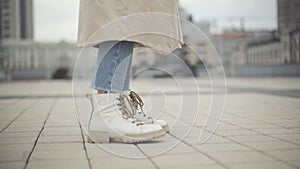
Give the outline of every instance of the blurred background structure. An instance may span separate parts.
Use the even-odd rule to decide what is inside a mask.
[[[199,28],[202,32],[206,34],[215,47],[211,46],[209,40],[195,39],[188,26],[182,24],[185,42],[191,44],[194,49],[204,57],[198,58],[185,47],[182,49],[172,52],[181,58],[191,69],[194,75],[201,76],[206,75],[204,66],[213,66],[209,59],[215,49],[216,49],[222,61],[227,76],[251,76],[280,75],[284,76],[295,75],[300,75],[300,0],[277,0],[277,17],[278,29],[271,30],[267,29],[253,30],[248,30],[244,25],[248,22],[242,17],[233,19],[239,23],[239,27],[226,28],[218,32],[214,32],[217,26],[216,21],[212,20],[203,21],[196,21],[193,16],[180,5],[180,13],[181,17],[191,22]],[[80,51],[75,42],[68,42],[64,41],[54,42],[41,42],[34,39],[34,0],[0,0],[0,80],[35,79],[71,78],[75,61]],[[168,67],[170,71],[179,76],[187,75],[178,63],[171,57],[162,57],[157,53],[147,49],[136,52],[136,55],[146,55],[149,57],[135,57],[133,64],[133,71],[136,72],[145,67],[157,67],[161,66]],[[152,73],[147,75],[155,77],[164,75]],[[95,49],[89,53],[95,55]]]
[[[74,43],[67,43],[63,41],[55,43],[37,42],[34,39],[34,21],[33,0],[0,0],[0,41],[0,79],[3,80],[30,79],[40,79],[63,78],[67,78],[71,77],[72,70],[74,65],[74,61],[78,54],[79,50]]]

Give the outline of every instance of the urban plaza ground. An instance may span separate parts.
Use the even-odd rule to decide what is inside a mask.
[[[198,140],[204,122],[207,116],[206,112],[209,108],[210,93],[211,89],[207,79],[203,78],[196,79],[200,87],[198,92],[188,86],[195,82],[190,78],[183,79],[185,86],[181,92],[187,93],[187,98],[193,100],[198,94],[201,99],[201,113],[189,133],[183,140],[179,140],[175,133],[180,133],[180,128],[173,129],[164,137],[152,142],[136,144],[127,144],[116,142],[105,145],[111,150],[125,152],[134,157],[149,156],[135,159],[117,156],[105,151],[94,144],[86,143],[86,138],[79,124],[73,101],[71,81],[25,81],[9,82],[0,84],[0,169],[96,169],[133,169],[137,168],[150,169],[166,169],[170,168],[175,169],[183,168],[208,169],[285,169],[300,168],[300,77],[261,77],[259,78],[227,78],[227,95],[224,113],[217,129],[206,143],[200,144]],[[155,79],[139,79],[135,80],[132,87],[147,100],[146,93],[156,87],[166,93],[168,100],[165,108],[166,114],[170,114],[178,108],[173,102],[182,95],[168,78],[159,78]],[[157,156],[148,155],[165,145],[171,141],[179,143],[174,148]],[[192,107],[186,107],[182,113],[188,112]],[[157,104],[153,104],[154,109]]]

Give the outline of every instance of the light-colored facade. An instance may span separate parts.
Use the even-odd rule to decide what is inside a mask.
[[[74,44],[64,42],[54,43],[39,43],[29,40],[7,40],[1,42],[0,48],[2,57],[6,58],[5,65],[4,65],[9,71],[8,79],[13,79],[36,78],[51,78],[54,72],[60,68],[64,68],[68,69],[68,76],[71,77],[75,61],[79,53],[80,49],[76,47],[75,42]]]
[[[246,64],[255,65],[266,65],[264,66],[273,65],[277,65],[284,64],[288,61],[285,60],[285,58],[282,53],[282,45],[279,39],[274,39],[274,40],[267,43],[263,43],[259,44],[248,45],[246,53],[246,57],[245,62]]]
[[[252,51],[247,53],[247,58],[251,57],[249,64],[264,64],[268,65],[271,64],[275,65],[288,64],[300,64],[300,17],[299,13],[300,9],[300,0],[277,0],[278,12],[278,39],[276,42],[272,41],[266,44],[266,43],[261,44],[260,46],[256,45],[252,48],[250,44],[248,51]],[[264,56],[262,51],[266,54]]]
[[[298,14],[300,9],[300,0],[277,0],[278,12],[278,31],[270,34],[272,36],[259,36],[245,44],[236,46],[237,50],[233,50],[231,62],[230,67],[231,73],[235,75],[240,75],[238,74],[247,75],[299,75],[300,73],[299,67],[300,63],[300,15]]]
[[[254,38],[252,33],[243,32],[237,31],[228,31],[221,34],[211,36],[211,39],[222,61],[225,70],[233,64],[236,63],[243,63],[243,58],[238,58],[239,54],[243,54],[244,50],[243,46],[248,42]]]

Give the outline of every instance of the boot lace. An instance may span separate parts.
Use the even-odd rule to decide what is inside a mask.
[[[135,109],[134,114],[137,112],[140,114],[142,114],[143,117],[146,117],[146,115],[143,110],[144,103],[141,98],[136,92],[132,91],[131,91],[129,95],[130,99],[130,101],[134,109]],[[152,119],[151,117],[147,117],[147,119]]]
[[[136,124],[137,126],[145,124],[143,122],[139,120],[134,117],[134,106],[131,101],[130,101],[126,95],[120,95],[119,98],[116,99],[119,100],[120,103],[116,105],[120,106],[119,110],[122,112],[122,117],[125,119],[127,119],[131,121],[131,122]],[[129,107],[128,104],[126,104],[126,102],[129,103]]]

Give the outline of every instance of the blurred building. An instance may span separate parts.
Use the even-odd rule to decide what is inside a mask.
[[[292,64],[295,63],[299,63],[300,61],[300,13],[299,15],[300,7],[300,1],[298,0],[277,0],[278,8],[278,29],[282,45],[283,45],[283,54],[287,62]]]
[[[241,47],[242,46],[244,45],[252,39],[253,39],[253,34],[249,32],[244,32],[237,30],[227,30],[220,34],[216,34],[211,36],[211,39],[215,47],[221,58],[223,65],[226,69],[231,66],[233,59],[236,62],[240,63],[244,62],[242,57],[240,58],[234,58],[234,56],[235,52],[239,51],[243,51]]]
[[[228,64],[231,68],[231,66],[242,65],[275,65],[284,63],[284,59],[280,52],[281,52],[281,45],[280,40],[276,31],[250,31],[244,33],[248,36],[244,40],[244,41],[236,43],[231,50],[231,57],[228,61]]]
[[[282,45],[279,38],[277,37],[270,37],[269,39],[253,42],[249,42],[246,47],[247,47],[246,56],[244,63],[244,64],[251,65],[261,65],[265,66],[272,65],[278,65],[285,64],[287,61],[283,54],[282,49]]]
[[[46,43],[36,42],[33,40],[34,36],[33,9],[33,0],[1,0],[0,5],[0,80],[30,79],[57,78],[67,78],[71,77],[75,61],[80,49],[76,47],[75,43],[60,42],[56,43]]]
[[[242,29],[235,31],[231,31],[229,38],[225,33],[213,37],[215,43],[214,43],[223,61],[223,63],[227,75],[251,75],[249,76],[258,75],[299,75],[300,73],[300,15],[298,14],[300,10],[300,0],[277,0],[278,6],[278,31],[242,31]]]
[[[33,15],[33,0],[1,0],[0,3],[0,39],[33,39],[34,34]]]
[[[75,46],[77,45],[64,42],[52,43],[40,43],[29,40],[6,40],[1,42],[0,50],[3,56],[6,56],[7,60],[5,62],[5,66],[9,69],[7,78],[12,80],[19,79],[30,79],[57,78],[68,78],[72,76],[72,71],[74,66],[75,60],[78,55],[80,49]]]

